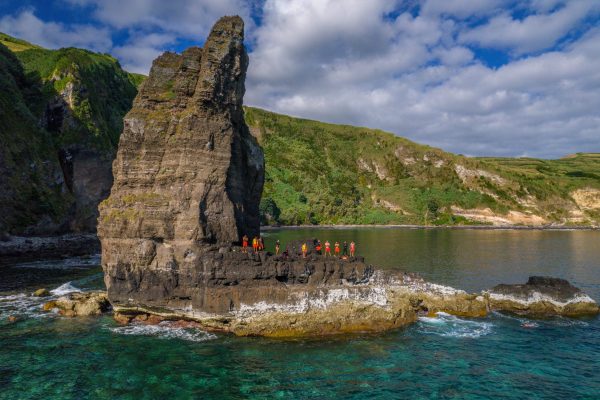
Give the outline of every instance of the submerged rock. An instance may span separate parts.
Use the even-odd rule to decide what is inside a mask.
[[[487,294],[491,309],[535,316],[545,316],[554,315],[573,316],[592,315],[600,312],[598,304],[587,295],[564,279],[549,277],[531,276],[526,284],[500,284],[491,289]]]
[[[45,297],[50,296],[50,292],[45,288],[41,288],[34,291],[32,295],[36,297]]]
[[[43,311],[50,311],[57,309],[59,314],[69,317],[99,315],[110,310],[111,308],[107,293],[102,291],[92,291],[88,292],[78,292],[70,293],[55,300],[49,301],[43,305]]]

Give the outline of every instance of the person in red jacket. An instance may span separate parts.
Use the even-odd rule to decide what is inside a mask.
[[[329,241],[327,240],[325,243],[325,255],[327,256],[331,256],[331,250],[330,246],[331,246]]]
[[[339,257],[340,253],[340,243],[336,241],[334,247],[335,256]]]

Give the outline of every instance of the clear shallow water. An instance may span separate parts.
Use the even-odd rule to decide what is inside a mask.
[[[408,328],[385,334],[288,341],[257,338],[238,338],[170,327],[166,324],[156,327],[136,326],[120,327],[108,317],[71,320],[39,312],[40,301],[24,294],[42,285],[54,289],[70,281],[70,285],[85,289],[103,286],[99,266],[86,260],[75,259],[60,263],[54,262],[0,269],[0,399],[46,399],[117,398],[133,399],[244,398],[354,398],[358,399],[419,398],[513,398],[594,399],[600,397],[600,318],[532,320],[495,314],[483,319],[463,319],[442,315],[437,318],[424,318]],[[583,286],[597,300],[600,296],[600,232],[485,231],[369,229],[348,230],[301,230],[269,231],[267,238],[271,241],[278,236],[282,241],[315,235],[321,238],[357,240],[359,250],[372,264],[418,271],[437,282],[478,290],[500,282],[520,282],[533,272],[565,277]],[[19,315],[22,320],[13,324],[8,323],[7,315]],[[14,273],[18,269],[28,271],[27,279]],[[15,288],[15,280],[27,290]],[[58,276],[56,271],[72,273]]]

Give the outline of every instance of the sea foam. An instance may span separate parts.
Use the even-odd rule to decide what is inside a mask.
[[[109,328],[109,330],[117,334],[130,335],[154,336],[163,339],[179,339],[188,341],[199,342],[216,339],[216,335],[207,332],[192,328],[187,328],[175,327],[169,322],[165,321],[160,323],[157,325],[146,325],[138,323],[134,323],[124,326]]]
[[[457,317],[443,312],[438,312],[435,317],[419,317],[419,323],[418,330],[420,333],[440,336],[444,337],[461,338],[478,338],[490,334],[492,331],[493,324],[489,322],[463,319]]]

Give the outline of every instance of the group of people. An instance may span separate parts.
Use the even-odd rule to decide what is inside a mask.
[[[340,242],[336,241],[334,244],[334,256],[339,257],[355,257],[356,245],[354,241],[349,242],[345,241],[340,246]],[[331,244],[327,239],[324,244],[324,253],[326,257],[332,256]],[[320,240],[316,240],[315,244],[315,249],[318,255],[323,255],[323,246]],[[306,257],[305,246],[307,251],[306,242],[303,246],[303,256]]]
[[[340,258],[354,257],[356,252],[356,243],[352,240],[349,244],[346,240],[341,243],[338,241],[334,241],[332,253],[332,243],[327,239],[323,245],[319,239],[314,239],[313,246],[315,251],[318,255],[333,256]],[[255,254],[265,249],[264,240],[261,236],[255,236],[252,240],[252,247]],[[249,239],[247,235],[244,235],[242,239],[242,252],[248,253]],[[306,258],[309,250],[308,243],[304,242],[301,246],[301,251],[303,258]],[[279,255],[281,251],[281,245],[280,240],[276,240],[275,245],[275,255]]]
[[[255,236],[252,240],[252,247],[254,251],[254,253],[265,250],[264,241],[262,237],[263,236]],[[248,251],[249,239],[247,235],[244,235],[242,239],[242,251],[245,253],[249,252]]]

